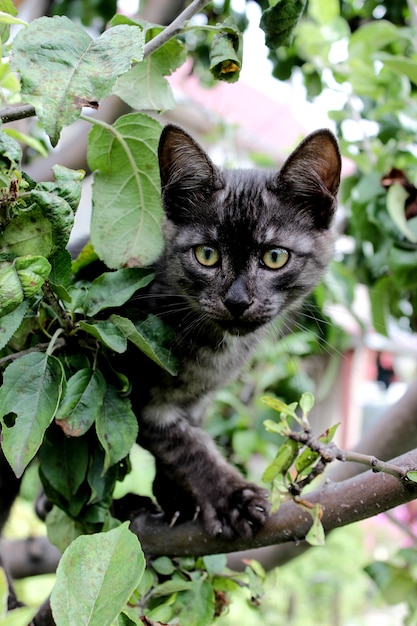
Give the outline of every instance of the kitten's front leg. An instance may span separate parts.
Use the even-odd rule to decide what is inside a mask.
[[[206,531],[211,535],[251,537],[265,523],[270,509],[267,491],[244,480],[237,470],[228,464],[219,453],[210,437],[198,427],[192,425],[185,419],[181,417],[174,419],[171,414],[171,420],[163,426],[160,419],[155,421],[148,420],[140,424],[140,432],[139,443],[151,451],[156,458],[157,474],[154,484],[154,491],[159,503],[170,520],[200,518]]]

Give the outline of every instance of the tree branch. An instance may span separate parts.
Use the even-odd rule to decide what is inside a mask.
[[[153,556],[163,555],[172,556],[196,555],[233,552],[290,542],[301,542],[312,525],[312,517],[293,502],[289,501],[281,505],[278,512],[270,516],[267,522],[254,538],[229,540],[208,536],[199,523],[186,523],[170,528],[162,520],[149,515],[140,515],[131,522],[131,530],[137,534],[146,553]],[[323,508],[322,522],[326,533],[336,528],[365,519],[409,501],[417,498],[417,484],[406,480],[399,480],[390,475],[368,471],[359,478],[355,477],[339,483],[327,481],[324,485],[307,495],[306,499],[312,503],[319,502]],[[417,449],[391,461],[395,465],[410,470],[417,467]]]

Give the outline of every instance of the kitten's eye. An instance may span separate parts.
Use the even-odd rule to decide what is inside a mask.
[[[266,251],[262,257],[261,263],[268,268],[274,270],[279,269],[287,263],[289,258],[289,254],[287,250],[280,248],[273,248]]]
[[[220,257],[219,251],[215,248],[211,246],[207,245],[198,245],[194,251],[195,256],[198,262],[202,265],[206,267],[214,267],[219,263]]]

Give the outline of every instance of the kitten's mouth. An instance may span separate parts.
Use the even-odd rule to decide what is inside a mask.
[[[254,321],[232,320],[217,320],[217,324],[222,328],[222,330],[226,331],[232,335],[238,336],[239,335],[243,336],[252,333],[265,324],[260,321]]]

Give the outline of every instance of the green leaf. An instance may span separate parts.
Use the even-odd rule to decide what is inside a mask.
[[[270,49],[275,49],[281,46],[287,46],[291,44],[297,24],[303,13],[306,5],[306,0],[279,0],[277,3],[264,11],[261,18],[260,26],[265,33],[265,43]]]
[[[277,434],[281,435],[285,435],[288,431],[288,424],[284,421],[280,422],[276,422],[272,420],[268,419],[263,422],[264,427],[267,431],[268,432]]]
[[[178,594],[175,605],[181,610],[180,617],[181,626],[212,626],[214,618],[214,591],[212,586],[209,581],[203,578],[190,581],[190,588]]]
[[[314,395],[310,392],[304,392],[301,397],[299,403],[299,405],[305,415],[308,415],[314,407],[315,399]]]
[[[403,38],[405,29],[401,29],[397,27],[391,21],[380,19],[361,24],[360,28],[356,29],[349,39],[349,56],[352,58],[364,59],[373,63],[371,56],[376,50],[381,50],[393,42],[397,42]],[[386,55],[388,59],[393,57]]]
[[[326,430],[323,434],[318,437],[319,441],[324,443],[327,444],[331,443],[333,440],[340,423],[336,423],[330,427],[326,429]]]
[[[133,67],[126,73],[120,76],[113,90],[114,94],[118,96],[134,109],[139,110],[151,110],[162,112],[174,108],[176,103],[169,83],[165,78],[185,62],[186,57],[183,45],[176,39],[172,39]]]
[[[130,532],[127,523],[106,533],[78,537],[64,553],[58,566],[56,583],[51,596],[51,606],[55,620],[59,626],[70,626],[85,624],[92,626],[101,626],[111,623],[119,614],[141,579],[145,566],[145,560],[137,537]]]
[[[67,245],[74,221],[74,214],[68,202],[55,193],[37,188],[30,192],[31,201],[40,207],[42,214],[50,221],[52,228],[52,253],[62,249]]]
[[[56,414],[56,422],[68,437],[79,437],[87,432],[94,422],[102,407],[106,390],[106,384],[104,378],[99,370],[83,369],[78,371],[68,380],[65,392]]]
[[[36,151],[45,158],[48,156],[48,152],[44,144],[37,138],[17,130],[13,128],[5,128],[3,132],[14,139],[20,142],[25,144],[31,148]]]
[[[310,545],[315,546],[321,546],[325,545],[325,536],[324,529],[321,522],[322,511],[319,503],[315,503],[313,510],[308,510],[313,517],[313,523],[306,535],[305,539]]]
[[[210,51],[210,63],[209,68],[215,79],[231,83],[235,82],[238,80],[242,64],[243,48],[243,38],[242,34],[231,19],[227,19],[220,27],[220,32],[214,37]]]
[[[63,126],[70,124],[78,117],[83,106],[97,107],[97,103],[110,94],[117,77],[130,68],[132,60],[140,61],[143,56],[143,34],[137,26],[120,25],[109,29],[94,41],[80,25],[63,16],[56,16],[52,18],[43,17],[33,21],[26,30],[19,32],[14,41],[11,68],[21,74],[23,99],[35,107],[38,116],[54,147],[57,143]]]
[[[156,572],[165,576],[171,575],[175,571],[175,567],[171,559],[165,556],[152,560],[152,567]]]
[[[394,56],[387,54],[381,52],[374,56],[376,59],[383,62],[384,66],[388,68],[397,74],[407,76],[416,86],[417,82],[417,62],[406,57],[399,55]]]
[[[319,24],[329,24],[336,18],[340,16],[340,7],[339,0],[309,0],[308,5],[308,14]]]
[[[370,305],[371,303],[372,320],[373,326],[377,332],[388,337],[389,304],[390,285],[392,278],[390,277],[383,277],[377,281],[370,287],[369,291]]]
[[[17,10],[13,4],[12,0],[0,0],[0,11],[4,21],[0,27],[0,41],[5,44],[8,40],[10,35],[10,28],[7,22],[8,18],[14,19],[17,14]]]
[[[35,250],[37,255],[47,257],[51,254],[53,244],[52,239],[52,224],[42,213],[39,207],[24,212],[12,219],[5,229],[0,238],[0,254],[14,257],[19,256],[23,256],[33,254]]]
[[[177,363],[171,352],[162,345],[167,333],[167,328],[161,320],[155,316],[150,316],[144,321],[134,323],[127,318],[117,315],[112,315],[109,320],[121,330],[125,337],[156,363],[171,374],[176,376],[177,370]]]
[[[51,511],[47,514],[46,521],[47,535],[50,542],[54,545],[63,553],[74,540],[82,534],[84,534],[84,530],[82,524],[69,517],[66,513],[57,506],[53,506]]]
[[[306,447],[301,453],[296,460],[295,464],[295,468],[298,474],[305,474],[307,469],[308,471],[319,457],[319,453],[313,451]]]
[[[137,419],[131,408],[129,398],[121,396],[113,386],[108,385],[106,391],[104,403],[96,419],[96,429],[98,438],[105,451],[105,456],[103,472],[126,457],[129,453],[136,440],[138,432],[138,424]]]
[[[417,285],[417,274],[416,270],[417,262],[417,250],[405,250],[392,246],[389,252],[389,266],[395,277],[395,284],[397,288],[414,289]]]
[[[417,482],[417,471],[413,470],[408,472],[407,473],[407,478],[413,482]]]
[[[273,409],[288,416],[295,417],[296,415],[293,407],[274,397],[266,396],[262,398],[262,402]]]
[[[417,244],[417,238],[408,226],[405,214],[405,204],[409,194],[402,184],[398,183],[393,183],[389,188],[387,194],[387,209],[389,214],[402,234],[410,241]]]
[[[165,582],[160,584],[152,590],[151,597],[159,597],[166,596],[183,591],[188,591],[192,586],[192,582],[181,578],[174,578],[176,579],[169,580]]]
[[[6,262],[0,263],[0,316],[8,314],[16,308],[22,301],[25,297],[29,298],[35,295],[39,290],[45,281],[49,274],[51,267],[46,258],[39,256],[27,255],[25,256],[16,258],[13,262]]]
[[[138,290],[148,285],[154,277],[154,275],[151,270],[138,268],[126,268],[111,272],[105,272],[95,279],[89,288],[87,298],[84,305],[87,316],[93,316],[104,309],[112,307],[118,307],[124,304]]]
[[[1,130],[0,135],[0,153],[2,161],[6,161],[8,167],[17,166],[20,164],[22,157],[22,150],[18,141],[11,137],[10,138],[9,134]]]
[[[399,567],[387,562],[376,561],[368,565],[364,568],[365,572],[372,578],[383,595],[385,602],[394,605],[404,601],[408,598],[414,597],[415,593],[415,581],[410,571],[403,567]]]
[[[225,570],[227,566],[227,558],[225,554],[216,554],[212,555],[207,555],[202,557],[203,562],[206,569],[209,575],[213,576],[219,574]]]
[[[0,416],[3,426],[2,432],[4,453],[16,475],[21,476],[25,468],[35,455],[41,445],[45,431],[55,416],[61,395],[64,382],[64,373],[60,361],[55,357],[39,353],[30,353],[21,357],[9,365],[4,372],[3,384],[0,390]]]
[[[117,626],[136,626],[140,623],[136,621],[131,620],[129,616],[122,612],[118,617],[118,619]]]
[[[51,271],[49,275],[48,281],[52,289],[60,299],[66,302],[71,302],[71,298],[67,290],[71,283],[71,279],[72,261],[70,253],[66,250],[61,249],[49,259],[51,266]]]
[[[122,353],[126,351],[127,347],[127,340],[123,333],[110,321],[98,321],[93,324],[89,324],[83,321],[80,321],[80,327],[86,332],[100,341],[110,349],[118,353]]]
[[[27,26],[26,22],[18,18],[14,17],[9,14],[2,11],[0,11],[0,23],[9,24],[16,24],[20,25]]]
[[[23,289],[15,268],[13,263],[9,262],[2,262],[0,265],[0,317],[8,314],[13,311],[22,303],[24,298]]]
[[[277,476],[285,474],[295,461],[297,457],[300,448],[300,444],[288,438],[280,447],[274,460],[265,470],[262,477],[262,481],[269,483],[274,481]]]
[[[47,482],[59,496],[64,498],[69,501],[77,492],[86,477],[89,462],[88,445],[86,438],[79,439],[65,436],[59,428],[50,428],[46,433],[41,447],[39,452],[40,464],[40,472],[42,480],[45,478]],[[59,505],[61,501],[56,502],[53,497],[52,502]],[[49,499],[49,493],[45,490],[48,497]]]
[[[94,126],[90,133],[87,158],[91,169],[96,170],[93,188],[93,210],[91,226],[91,239],[95,250],[108,267],[115,268],[126,266],[146,266],[152,264],[160,254],[163,244],[161,227],[162,217],[159,170],[157,159],[157,149],[161,128],[160,123],[138,112],[120,117],[112,127]]]
[[[0,316],[0,350],[4,348],[20,326],[24,318],[29,305],[29,301],[23,301],[11,312],[6,315]]]

